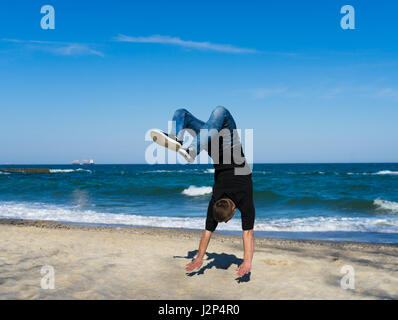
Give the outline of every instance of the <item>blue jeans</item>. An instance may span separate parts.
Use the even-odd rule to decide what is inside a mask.
[[[208,146],[210,145],[211,141],[218,133],[224,129],[228,130],[230,135],[226,135],[222,142],[224,147],[232,147],[233,130],[236,129],[236,124],[232,116],[228,110],[221,106],[217,106],[212,112],[207,122],[204,122],[198,119],[185,109],[179,109],[175,111],[173,118],[172,134],[176,135],[178,139],[183,140],[184,132],[189,128],[195,135],[193,140],[189,147],[196,152],[197,156],[202,150],[208,150]],[[201,131],[202,130],[209,130],[207,131]]]

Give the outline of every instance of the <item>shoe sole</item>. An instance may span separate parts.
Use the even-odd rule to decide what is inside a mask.
[[[154,142],[162,146],[174,151],[178,152],[181,148],[181,144],[174,140],[170,138],[161,131],[156,129],[150,130],[150,134]]]

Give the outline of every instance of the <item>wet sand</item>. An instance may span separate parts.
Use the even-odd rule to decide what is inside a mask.
[[[68,225],[47,221],[0,219],[0,299],[235,299],[398,299],[398,245],[289,240],[261,238],[256,239],[252,271],[249,276],[237,278],[235,269],[243,260],[242,237],[214,233],[202,269],[187,274],[184,267],[196,253],[202,231],[152,228],[122,228]],[[346,265],[353,267],[355,289],[342,289],[341,280],[344,275],[340,270]],[[55,272],[53,289],[42,289],[42,266],[51,266]]]

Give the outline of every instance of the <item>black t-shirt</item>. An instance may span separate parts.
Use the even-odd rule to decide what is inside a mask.
[[[215,180],[212,197],[209,203],[206,222],[206,230],[210,231],[214,231],[219,223],[213,218],[213,207],[215,202],[220,199],[226,197],[232,200],[241,214],[242,224],[242,230],[250,230],[254,228],[255,212],[253,197],[253,191],[252,176],[251,174],[245,175],[236,175],[234,169],[232,168],[225,170],[215,170]]]
[[[224,145],[223,137],[219,135],[213,139],[218,139],[218,145],[219,147],[214,150],[212,148],[212,144],[207,145],[206,149],[209,155],[213,161],[213,165],[216,171],[218,170],[220,171],[229,169],[234,168],[242,168],[247,166],[246,160],[243,152],[242,145],[238,142],[232,146],[232,140],[229,145]]]

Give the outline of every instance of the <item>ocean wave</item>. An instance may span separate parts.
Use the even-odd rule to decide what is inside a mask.
[[[203,172],[206,173],[215,173],[215,169],[207,169]]]
[[[171,227],[175,226],[184,228],[188,228],[193,225],[196,226],[196,220],[200,220],[203,227],[203,219],[189,218],[184,218],[162,217],[107,213],[90,210],[83,210],[79,208],[44,204],[42,203],[6,203],[0,203],[0,217],[7,218],[33,219],[38,220],[50,220],[63,222],[84,223],[112,224],[163,227]]]
[[[92,171],[91,170],[79,168],[80,169],[49,169],[50,173],[64,173],[79,172],[83,172],[81,171],[92,173]]]
[[[0,175],[10,175],[10,173],[8,172],[0,171]]]
[[[307,218],[281,219],[270,219],[267,221],[258,221],[255,225],[255,230],[264,231],[312,232],[369,232],[392,233],[398,233],[398,220],[396,217],[392,218],[364,218],[354,217],[350,218],[346,217],[305,217]]]
[[[315,171],[313,172],[286,172],[290,175],[323,175],[326,173],[322,171]],[[334,174],[336,174],[335,172]]]
[[[384,171],[380,171],[376,173],[373,174],[377,175],[398,175],[398,172],[396,171],[382,170]]]
[[[370,175],[378,175],[378,173],[361,172],[347,172],[346,174],[351,176],[352,175],[361,175],[365,176]]]
[[[398,204],[397,202],[389,201],[381,199],[375,199],[373,203],[377,208],[378,210],[391,211],[391,212],[398,213]]]
[[[206,195],[212,193],[212,187],[208,186],[197,187],[191,185],[186,189],[182,191],[182,194],[189,196],[201,196]]]
[[[283,197],[283,196],[279,194],[272,191],[266,190],[257,190],[255,189],[253,193],[255,198],[256,198],[256,201],[262,201],[267,200],[269,201],[282,199]]]
[[[50,173],[66,173],[75,172],[75,170],[73,169],[50,169]]]
[[[377,210],[378,211],[382,210],[386,212],[394,213],[398,213],[398,203],[384,200],[380,199],[371,200],[351,198],[329,199],[322,199],[322,198],[307,196],[309,197],[296,198],[285,201],[285,205],[296,207],[297,206],[306,206],[315,207],[319,206],[327,208],[336,209],[340,211],[344,211],[361,212],[371,214],[378,214]]]
[[[258,174],[278,174],[299,175],[307,175],[311,176],[322,175],[398,175],[398,171],[382,170],[381,171],[375,172],[329,172],[321,171],[303,172],[289,171],[285,172],[281,171],[280,172],[258,171],[253,171],[253,173]]]
[[[153,170],[149,171],[145,171],[144,173],[178,173],[187,172],[187,170]]]
[[[118,214],[99,212],[92,210],[84,210],[80,208],[58,206],[39,203],[24,203],[2,202],[0,205],[0,217],[7,218],[13,218],[43,220],[51,220],[63,222],[94,224],[161,227],[174,228],[199,229],[203,229],[204,217],[167,217]],[[346,217],[317,217],[295,218],[257,219],[254,228],[257,231],[311,232],[328,232],[332,231],[336,232],[340,231],[347,232],[365,232],[398,233],[398,217],[375,217],[371,218],[355,217],[350,218]],[[238,215],[226,224],[220,223],[217,229],[220,230],[241,231],[241,223],[240,216]]]
[[[380,170],[382,171],[374,172],[347,172],[347,175],[398,175],[398,172],[396,171],[384,170]]]

